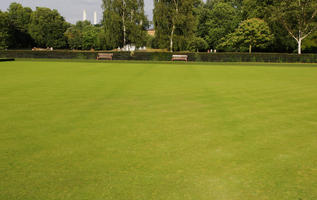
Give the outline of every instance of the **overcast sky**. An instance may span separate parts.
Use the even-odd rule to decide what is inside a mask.
[[[98,21],[100,21],[102,15],[102,11],[101,7],[102,3],[101,4],[102,0],[0,0],[0,10],[4,11],[8,9],[9,5],[13,2],[17,2],[22,4],[24,6],[31,7],[34,11],[35,7],[48,7],[52,9],[57,9],[61,15],[65,17],[68,22],[74,23],[77,21],[82,20],[83,16],[83,10],[86,9],[87,13],[87,18],[93,23],[93,14],[96,10],[98,14]],[[145,11],[150,21],[152,18],[153,0],[144,0],[145,4]]]

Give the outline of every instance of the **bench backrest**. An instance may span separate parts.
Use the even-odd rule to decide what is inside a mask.
[[[112,57],[113,55],[113,53],[98,53],[98,56],[101,57]]]
[[[174,55],[171,57],[176,58],[188,58],[188,55]]]

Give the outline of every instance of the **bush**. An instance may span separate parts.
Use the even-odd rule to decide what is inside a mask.
[[[170,61],[173,54],[184,54],[188,55],[189,61],[210,62],[272,62],[295,63],[317,63],[317,54],[304,54],[300,55],[296,54],[268,53],[256,53],[252,54],[244,53],[200,53],[160,52],[140,52],[136,51],[132,56],[129,52],[111,52],[114,54],[113,59],[116,60],[133,60],[156,61]],[[54,51],[41,51],[19,50],[10,50],[6,51],[0,51],[0,57],[7,58],[44,58],[67,59],[96,59],[98,52],[94,51],[64,51],[60,50]]]
[[[155,37],[154,36],[148,35],[147,38],[146,47],[150,48],[154,48],[158,45],[155,45]]]
[[[189,42],[188,49],[193,52],[197,52],[206,51],[208,48],[208,44],[203,38],[197,37],[195,37]]]

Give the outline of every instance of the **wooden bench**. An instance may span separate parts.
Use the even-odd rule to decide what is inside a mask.
[[[103,59],[107,59],[112,60],[113,54],[114,53],[98,53],[97,60]]]
[[[173,55],[172,57],[172,61],[174,61],[179,60],[180,62],[180,60],[185,61],[187,62],[188,60],[188,55]]]

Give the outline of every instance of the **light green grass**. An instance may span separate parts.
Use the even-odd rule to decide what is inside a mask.
[[[50,62],[19,61],[15,62],[0,63],[0,200],[99,200],[103,199],[126,200],[250,200],[313,200],[317,198],[317,69],[308,64],[198,64],[120,63]]]

